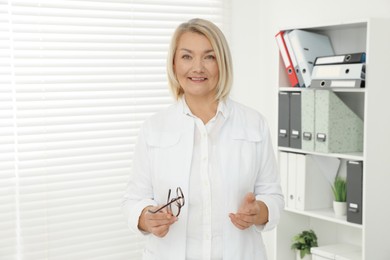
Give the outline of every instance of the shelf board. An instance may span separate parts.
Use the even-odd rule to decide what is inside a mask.
[[[280,151],[291,152],[299,153],[316,155],[330,157],[345,159],[350,160],[363,161],[364,159],[363,154],[362,152],[350,153],[322,153],[311,151],[307,151],[300,149],[291,148],[285,147],[278,147],[279,152]]]
[[[361,93],[365,93],[365,88],[306,88],[288,87],[279,87],[279,91],[290,92],[301,92],[307,90],[305,89],[310,89],[327,90],[331,90],[334,92],[344,92]]]
[[[346,220],[346,216],[338,217],[336,217],[334,213],[332,208],[319,209],[313,210],[307,210],[305,211],[287,208],[285,208],[286,211],[306,216],[324,220],[327,221],[344,225],[360,229],[362,229],[362,225],[349,222]]]
[[[287,27],[282,28],[279,30],[289,30],[298,29],[314,31],[333,30],[347,29],[360,28],[367,28],[367,24],[369,21],[369,19],[355,19],[357,20],[352,20],[344,22],[342,21],[336,23],[324,24],[319,23],[317,24],[312,24],[308,27],[306,23],[304,24],[298,24]]]

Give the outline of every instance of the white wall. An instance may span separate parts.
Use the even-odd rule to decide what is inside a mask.
[[[235,80],[232,95],[234,99],[258,110],[266,117],[270,125],[274,144],[276,144],[277,110],[277,91],[278,51],[274,36],[280,29],[307,26],[311,25],[352,21],[372,17],[386,17],[390,19],[390,0],[327,0],[323,1],[313,0],[276,0],[272,1],[258,0],[230,0],[232,4],[232,16],[229,40],[234,62]],[[264,236],[266,245],[268,249],[269,260],[274,260],[274,232],[267,232]]]

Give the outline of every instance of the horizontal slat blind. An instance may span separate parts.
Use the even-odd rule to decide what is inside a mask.
[[[120,211],[120,204],[130,171],[134,147],[140,125],[150,115],[172,103],[172,99],[167,86],[165,60],[171,35],[175,27],[180,23],[194,17],[210,19],[223,28],[227,6],[222,0],[116,0],[112,1],[94,0],[0,0],[0,125],[0,259],[66,260],[73,259],[140,259],[141,239],[130,234]]]
[[[16,255],[17,235],[18,228],[17,223],[18,216],[17,213],[17,182],[15,154],[14,114],[14,95],[12,85],[12,63],[11,38],[9,22],[9,16],[6,1],[0,1],[0,259],[4,260],[15,259]]]

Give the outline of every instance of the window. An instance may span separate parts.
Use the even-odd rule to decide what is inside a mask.
[[[140,240],[130,234],[119,208],[131,167],[133,149],[140,125],[151,114],[173,102],[166,81],[165,60],[171,35],[175,27],[180,23],[194,17],[200,17],[210,19],[226,30],[227,2],[222,0],[112,0],[0,0],[0,253],[1,259],[63,260],[76,259],[140,259]]]

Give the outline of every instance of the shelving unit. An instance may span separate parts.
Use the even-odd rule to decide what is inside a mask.
[[[292,237],[303,230],[312,229],[316,232],[320,246],[338,243],[347,243],[360,246],[362,250],[361,260],[390,260],[390,249],[387,237],[390,233],[390,204],[387,200],[390,196],[390,117],[389,113],[390,109],[390,52],[388,47],[390,40],[390,20],[376,18],[357,21],[311,26],[302,26],[283,28],[281,30],[301,29],[324,34],[329,36],[336,54],[341,54],[359,52],[366,52],[366,83],[365,88],[344,89],[332,89],[364,122],[364,141],[362,153],[333,154],[320,153],[285,147],[278,147],[279,152],[289,152],[337,158],[341,159],[340,175],[344,175],[346,171],[345,163],[349,160],[363,161],[363,224],[357,224],[348,222],[345,217],[335,217],[332,208],[312,210],[299,210],[286,208],[282,216],[281,222],[277,228],[275,256],[277,260],[295,260],[295,254],[291,249],[291,241]],[[279,91],[305,91],[305,89],[291,88],[285,71],[283,61],[279,58]]]

